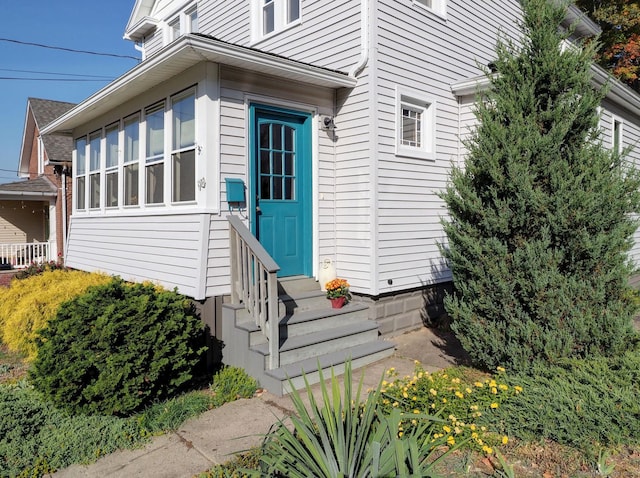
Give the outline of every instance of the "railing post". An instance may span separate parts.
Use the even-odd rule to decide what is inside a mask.
[[[267,279],[268,299],[267,305],[268,309],[268,325],[269,335],[268,339],[269,343],[269,351],[270,357],[269,369],[273,370],[279,367],[279,328],[278,305],[277,278],[277,274],[274,272],[270,272]]]
[[[237,233],[232,225],[229,223],[230,251],[230,270],[231,292],[231,304],[240,304],[240,298],[237,291],[237,283],[239,275],[238,252],[238,244]]]

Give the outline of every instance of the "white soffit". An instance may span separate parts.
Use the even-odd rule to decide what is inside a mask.
[[[347,87],[352,88],[356,85],[357,79],[344,73],[314,66],[260,51],[227,43],[211,38],[198,35],[184,35],[85,100],[42,129],[42,134],[61,133],[67,132],[111,110],[116,106],[130,100],[191,67],[203,61],[210,61],[276,77],[322,87],[333,88]]]

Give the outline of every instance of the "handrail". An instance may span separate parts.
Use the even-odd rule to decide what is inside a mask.
[[[279,328],[278,305],[277,274],[280,268],[250,231],[237,216],[228,215],[230,238],[231,294],[231,304],[238,304],[242,303],[247,311],[253,318],[255,323],[266,337],[268,341],[269,353],[268,369],[274,369],[279,367]]]
[[[51,242],[30,242],[28,243],[0,243],[0,265],[9,266],[16,269],[25,268],[34,263],[39,263],[51,261]]]

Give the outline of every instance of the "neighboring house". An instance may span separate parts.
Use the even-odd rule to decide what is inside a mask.
[[[35,98],[28,98],[27,109],[19,165],[19,176],[27,180],[0,185],[0,262],[15,267],[23,267],[34,261],[56,260],[63,253],[67,222],[71,212],[71,181],[69,173],[71,166],[73,138],[59,135],[41,135],[40,131],[46,125],[71,109],[76,104]]]
[[[265,299],[275,295],[266,278],[275,267],[253,242],[260,242],[279,267],[279,277],[318,277],[321,262],[330,258],[339,276],[348,280],[357,299],[351,307],[369,306],[363,313],[376,320],[384,336],[420,327],[425,319],[442,313],[440,299],[452,277],[438,251],[438,243],[445,240],[439,219],[446,213],[438,194],[446,185],[451,162],[462,162],[465,153],[461,141],[475,121],[471,110],[476,92],[485,82],[480,65],[490,65],[499,33],[518,39],[519,1],[479,2],[468,0],[312,0],[219,1],[136,0],[125,34],[143,54],[143,62],[53,122],[44,132],[72,134],[74,141],[74,206],[67,250],[67,265],[88,270],[101,270],[133,280],[154,280],[203,302],[203,316],[225,343],[224,358],[254,371],[263,365],[244,349],[263,352],[271,378],[285,373],[279,365],[312,356],[304,351],[282,359],[293,346],[295,315],[289,317],[302,297],[288,288],[289,281],[280,280],[280,314],[286,317],[280,328],[268,326],[277,309]],[[640,96],[614,80],[601,117],[605,141],[620,147],[635,142],[640,128]],[[575,8],[570,9],[566,24],[577,22],[576,36],[596,34],[598,28]],[[237,327],[245,308],[255,316],[267,339],[254,336],[254,326]],[[334,354],[343,346],[321,345],[320,349]],[[245,238],[247,234],[238,223],[245,224],[258,241]],[[358,340],[345,338],[343,344],[358,346]],[[255,268],[248,271],[238,265],[244,263]],[[595,67],[599,79],[607,75]],[[338,330],[340,322],[327,326]],[[311,335],[311,325],[302,328]]]

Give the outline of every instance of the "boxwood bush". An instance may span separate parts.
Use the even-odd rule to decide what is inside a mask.
[[[115,279],[107,284],[90,288],[86,293],[62,305],[40,337],[38,355],[29,374],[35,387],[56,404],[77,413],[94,413],[126,416],[156,401],[167,398],[186,389],[204,367],[205,335],[202,323],[191,300],[175,292],[164,290],[151,284],[129,284],[120,279]]]

